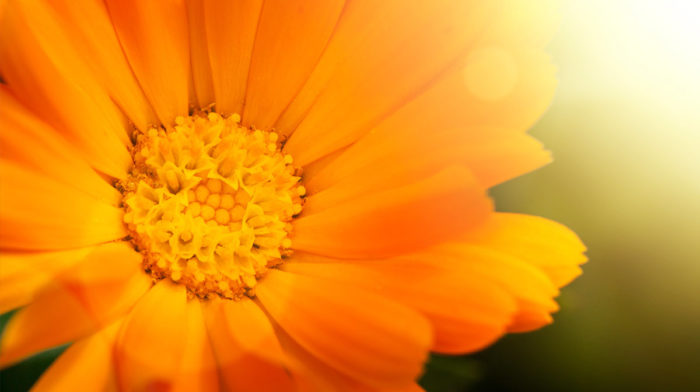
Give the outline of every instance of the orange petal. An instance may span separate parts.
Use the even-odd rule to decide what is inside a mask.
[[[0,67],[4,79],[13,93],[26,105],[64,133],[67,137],[95,168],[113,177],[124,178],[132,160],[126,147],[129,143],[123,116],[95,75],[76,50],[56,19],[52,10],[37,0],[9,2],[4,10],[0,38]]]
[[[400,260],[375,261],[363,263],[343,263],[339,259],[334,263],[318,263],[290,262],[285,265],[285,270],[292,272],[334,281],[347,285],[370,290],[417,310],[430,320],[435,332],[435,339],[432,350],[447,353],[463,353],[478,350],[493,342],[504,333],[516,309],[515,302],[508,292],[495,283],[479,276],[444,265],[444,258],[428,255],[403,256]]]
[[[350,377],[341,373],[303,348],[283,330],[279,329],[278,336],[288,358],[296,363],[292,374],[296,384],[296,390],[302,392],[323,392],[327,391],[340,392],[366,392],[377,391],[373,388],[369,388]],[[385,387],[381,391],[388,391]]]
[[[120,320],[92,335],[74,343],[46,370],[32,388],[34,392],[53,391],[66,391],[87,390],[102,391],[113,390],[109,387],[115,386],[115,381],[113,354],[113,348],[117,332],[121,324]]]
[[[325,392],[329,391],[338,392],[418,392],[423,390],[414,383],[402,385],[398,387],[384,387],[376,388],[365,385],[350,377],[339,372],[305,350],[286,333],[282,330],[278,330],[278,334],[286,354],[294,361],[296,365],[293,371],[293,376],[296,382],[297,391],[312,392]]]
[[[115,206],[119,204],[121,196],[117,190],[111,186],[84,161],[74,147],[70,144],[53,129],[37,118],[18,102],[9,92],[5,86],[0,86],[0,127],[3,131],[0,135],[0,153],[4,158],[20,163],[25,167],[30,168],[66,185],[74,187],[104,202]]]
[[[191,67],[194,91],[197,100],[192,104],[201,108],[207,107],[215,102],[211,69],[206,32],[206,23],[204,13],[204,0],[186,0],[189,27]]]
[[[205,304],[205,316],[207,327],[219,368],[219,373],[225,390],[239,391],[289,391],[294,390],[292,382],[287,370],[283,366],[283,354],[275,333],[267,317],[253,301],[246,298],[239,301],[233,301],[214,299]]]
[[[0,246],[4,248],[45,250],[73,248],[101,243],[122,238],[126,235],[120,209],[101,202],[83,193],[23,167],[0,159],[0,176],[2,183],[0,190]]]
[[[277,128],[288,134],[294,132],[286,147],[299,164],[304,165],[353,142],[370,130],[372,126],[441,79],[441,74],[456,63],[477,59],[484,60],[483,56],[471,56],[482,48],[505,47],[522,51],[539,51],[551,36],[556,23],[555,8],[550,1],[536,3],[519,0],[485,3],[448,1],[397,5],[385,1],[380,8],[373,2],[352,2],[344,12],[336,33],[310,79],[277,123]],[[518,78],[518,70],[512,71],[511,64],[500,65],[487,61],[479,61],[471,72],[474,90],[496,98],[509,89]],[[480,109],[457,105],[457,111],[451,113],[467,112],[478,113]],[[481,69],[487,69],[486,78],[479,78]],[[447,106],[456,106],[448,101],[440,101]],[[550,85],[538,86],[534,89],[545,89]],[[380,30],[385,26],[393,26],[390,30]],[[465,88],[463,79],[458,86]],[[546,71],[551,73],[551,66]]]
[[[383,387],[392,387],[410,384],[419,374],[431,342],[431,330],[426,320],[408,308],[359,288],[355,288],[332,281],[272,270],[256,288],[256,293],[265,309],[286,332],[304,349],[340,372],[370,386]]]
[[[543,307],[537,304],[530,302],[519,301],[518,306],[518,312],[513,317],[508,327],[508,332],[512,333],[525,332],[529,332],[543,327],[552,323],[553,319],[551,313],[558,311],[558,306],[548,307]]]
[[[326,188],[315,187],[315,178],[323,173],[327,172],[328,167],[334,164],[336,160],[344,154],[348,150],[350,146],[348,146],[325,156],[303,167],[304,186],[307,186],[308,194],[313,193]],[[308,187],[307,184],[311,184],[312,187]]]
[[[270,129],[275,121],[294,97],[313,70],[335,27],[345,0],[289,0],[281,2],[264,2],[259,21],[247,84],[243,121],[260,129]]]
[[[186,322],[187,334],[183,340],[184,350],[177,375],[173,381],[172,392],[203,391],[220,391],[216,360],[206,331],[201,303],[198,299],[188,300]]]
[[[403,107],[377,124],[367,135],[351,146],[334,161],[319,172],[311,175],[305,175],[306,185],[311,193],[325,189],[351,175],[361,176],[372,170],[397,162],[426,171],[434,171],[437,166],[449,164],[462,164],[470,168],[482,186],[489,187],[532,170],[549,162],[549,156],[535,140],[523,134],[543,112],[551,101],[556,83],[554,70],[548,57],[541,53],[530,52],[518,53],[513,52],[513,65],[518,71],[518,77],[510,92],[499,99],[486,101],[476,96],[466,87],[464,65],[457,66],[428,89]]]
[[[293,240],[294,249],[341,258],[387,257],[422,248],[457,236],[486,217],[491,209],[491,203],[481,189],[475,184],[472,176],[465,169],[452,167],[426,179],[407,185],[374,193],[366,188],[366,194],[346,203],[328,208],[311,215],[305,215],[294,221]],[[307,209],[315,212],[319,210],[313,206],[314,196],[307,198]]]
[[[161,279],[137,304],[127,317],[117,339],[115,354],[117,365],[118,382],[122,390],[132,390],[215,391],[219,388],[215,361],[207,336],[199,299],[187,300],[186,288]]]
[[[349,1],[328,47],[309,80],[278,122],[276,127],[286,134],[293,133],[285,147],[300,165],[305,165],[339,148],[351,143],[367,131],[371,125],[403,104],[449,66],[483,30],[492,14],[487,3],[448,1],[431,2],[382,1],[380,5],[373,1]]]
[[[173,125],[176,116],[188,116],[188,110],[190,71],[190,57],[188,23],[186,9],[184,0],[161,2],[130,0],[107,0],[106,4],[120,42],[130,64],[146,96],[152,105],[160,121],[167,126]]]
[[[375,260],[359,262],[354,264],[337,264],[350,261],[336,260],[296,252],[293,262],[285,264],[285,270],[337,280],[379,291],[383,294],[418,309],[430,319],[435,329],[436,340],[433,350],[448,353],[462,353],[478,350],[492,342],[504,332],[518,332],[532,330],[551,323],[551,313],[559,309],[552,299],[559,293],[548,277],[537,268],[524,261],[496,250],[469,243],[449,243],[439,245],[423,252],[403,256],[390,260]],[[407,287],[406,281],[413,282]]]
[[[542,0],[535,2],[527,0],[506,0],[499,3],[498,16],[492,21],[484,35],[480,37],[480,42],[501,43],[508,43],[515,46],[528,47],[539,49],[544,48],[549,42],[560,25],[559,9],[561,2],[557,0]]]
[[[76,48],[84,61],[91,69],[109,94],[129,118],[140,130],[144,131],[158,122],[154,112],[134,76],[123,52],[104,3],[99,0],[85,0],[81,1],[65,0],[52,0],[47,2],[54,8],[62,28]]]
[[[262,0],[243,0],[227,2],[212,0],[205,0],[204,9],[207,43],[209,54],[217,112],[224,114],[242,113],[250,64],[260,12],[262,7]]]
[[[57,277],[53,283],[37,295],[31,304],[17,312],[8,322],[0,342],[0,366],[6,365],[36,352],[80,338],[104,327],[126,312],[150,286],[150,281],[140,268],[141,256],[125,243],[113,243],[98,247],[86,257],[84,261]]]
[[[58,252],[36,253],[18,252],[0,254],[1,263],[0,274],[0,314],[29,303],[40,290],[46,286],[61,272],[84,260],[86,255],[91,252],[93,248],[81,248],[81,249]]]
[[[457,140],[445,140],[445,144],[435,142],[439,136],[430,141],[425,138],[405,138],[395,135],[394,143],[382,144],[372,147],[368,155],[356,155],[348,162],[343,155],[326,167],[326,171],[345,170],[351,165],[356,169],[343,177],[325,177],[333,182],[328,188],[322,189],[312,180],[307,188],[312,195],[304,210],[307,215],[359,197],[369,192],[401,186],[426,178],[450,166],[461,166],[469,168],[484,189],[492,185],[494,181],[518,175],[549,162],[550,156],[537,141],[529,136],[518,134],[485,143],[462,143]],[[373,152],[383,149],[383,154],[373,161],[370,157],[369,163],[364,164]]]
[[[391,391],[393,392],[425,392],[425,391],[420,385],[416,384],[413,384],[405,388],[394,390]]]
[[[576,234],[564,226],[556,222],[540,217],[521,214],[505,213],[495,213],[477,230],[473,230],[463,237],[463,241],[473,245],[494,250],[509,255],[534,266],[541,270],[549,277],[556,287],[561,287],[569,283],[581,273],[580,265],[584,263],[587,259],[584,253],[586,248]]]
[[[548,324],[552,321],[550,314],[558,310],[558,306],[553,299],[559,293],[556,287],[542,271],[531,265],[513,257],[495,250],[487,249],[464,243],[451,243],[439,246],[432,250],[428,256],[437,258],[443,263],[450,266],[455,271],[497,284],[517,302],[518,308],[509,328],[510,332],[535,329]]]

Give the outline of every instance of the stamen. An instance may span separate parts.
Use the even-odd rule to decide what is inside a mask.
[[[301,211],[306,190],[300,183],[299,170],[292,166],[292,157],[282,153],[280,136],[274,132],[243,128],[238,115],[223,117],[215,113],[201,113],[186,117],[178,117],[172,129],[150,129],[147,133],[138,135],[133,154],[135,164],[129,178],[120,185],[124,192],[125,220],[134,244],[144,255],[144,269],[156,279],[168,278],[187,287],[192,294],[204,299],[214,293],[226,298],[235,299],[248,294],[269,268],[277,266],[291,252],[290,221]]]

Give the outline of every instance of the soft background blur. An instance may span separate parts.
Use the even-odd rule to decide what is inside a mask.
[[[560,86],[553,106],[532,131],[554,153],[555,163],[497,188],[493,193],[499,210],[532,213],[559,221],[574,229],[588,246],[590,262],[584,266],[584,275],[563,291],[560,300],[562,308],[553,325],[533,333],[509,336],[482,353],[462,358],[434,357],[422,382],[431,391],[700,391],[700,4],[694,1],[596,0],[562,0],[562,26],[549,49],[559,67]],[[25,390],[51,360],[55,352],[42,354],[33,361],[0,372],[0,391]]]
[[[553,105],[532,132],[552,151],[556,161],[547,167],[498,187],[493,193],[499,210],[532,213],[562,222],[578,233],[589,249],[589,263],[583,267],[584,274],[561,293],[561,309],[552,325],[534,333],[508,336],[488,350],[473,356],[453,360],[435,359],[423,383],[437,391],[700,391],[700,1],[592,0],[562,0],[562,25],[549,49],[559,67],[560,85]]]

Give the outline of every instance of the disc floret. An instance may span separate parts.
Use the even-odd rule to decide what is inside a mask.
[[[225,117],[213,112],[177,118],[174,126],[168,129],[152,127],[148,132],[138,134],[133,152],[134,166],[127,181],[123,183],[125,214],[124,218],[135,246],[144,254],[144,269],[156,279],[167,278],[187,286],[192,294],[205,298],[213,293],[232,299],[251,293],[257,282],[267,270],[280,264],[291,251],[291,219],[301,211],[305,190],[300,181],[299,170],[294,167],[292,157],[283,153],[281,140],[277,133],[242,126],[238,114]]]

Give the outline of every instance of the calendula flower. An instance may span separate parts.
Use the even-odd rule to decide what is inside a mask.
[[[6,366],[44,349],[73,342],[36,384],[36,390],[234,390],[238,391],[337,390],[419,390],[415,381],[429,352],[456,354],[481,349],[507,332],[528,331],[550,323],[558,289],[580,273],[584,247],[572,231],[539,217],[494,212],[487,188],[547,164],[551,157],[526,131],[549,105],[555,85],[554,69],[543,49],[554,26],[553,9],[547,2],[310,0],[265,1],[9,0],[0,10],[0,128],[0,248],[0,312],[16,309],[0,341],[0,365]]]

